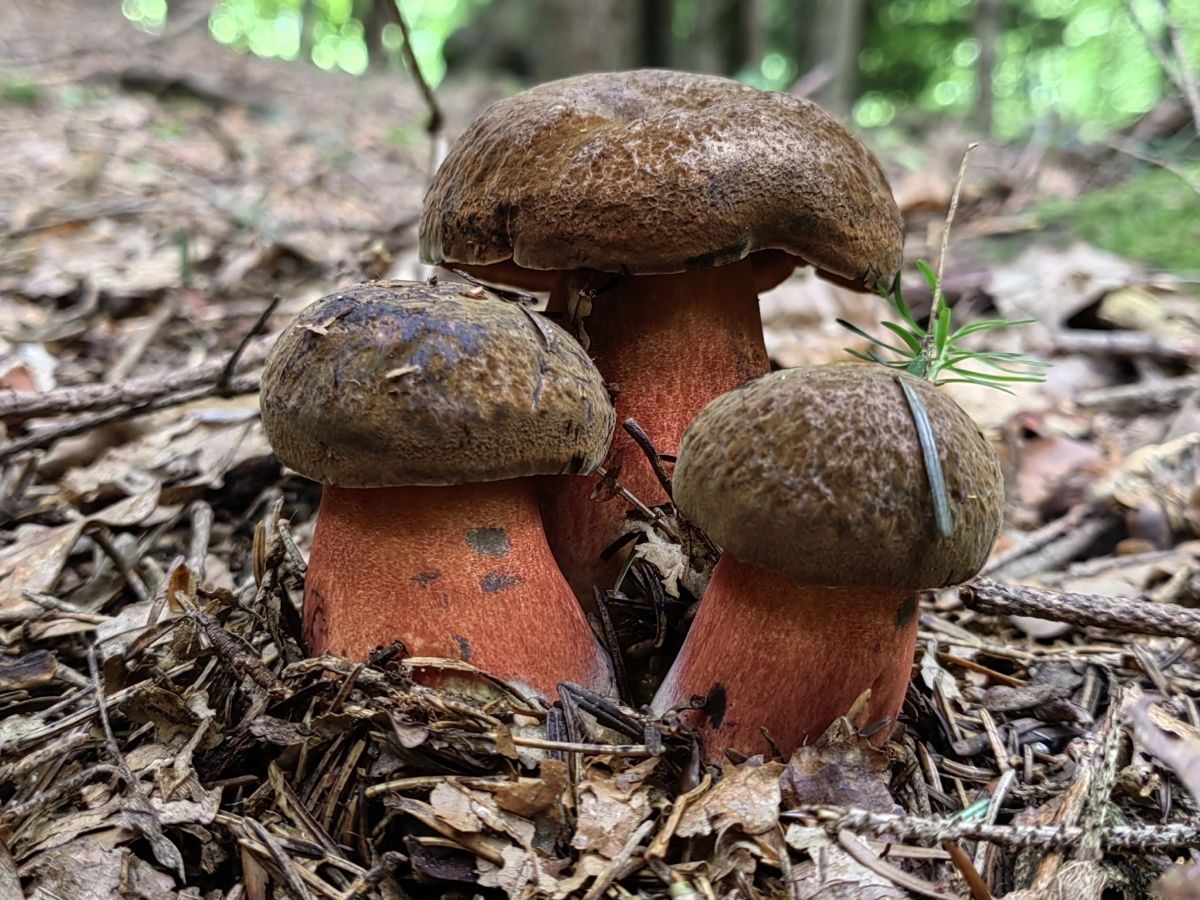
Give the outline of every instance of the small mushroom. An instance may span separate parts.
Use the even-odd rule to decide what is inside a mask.
[[[724,549],[682,649],[653,703],[657,713],[688,704],[692,696],[706,697],[703,709],[686,713],[700,728],[707,757],[716,761],[730,746],[748,754],[771,752],[763,728],[785,755],[818,737],[869,689],[853,720],[860,728],[896,718],[910,678],[918,619],[917,591],[961,583],[976,574],[987,559],[1003,519],[1003,482],[997,456],[977,426],[961,408],[929,382],[876,365],[843,363],[786,370],[763,376],[712,401],[687,429],[675,471],[674,494],[678,509]],[[932,494],[912,413],[897,379],[905,379],[927,409],[946,483],[953,528],[948,538],[937,528]],[[891,729],[884,726],[873,738],[882,743]]]
[[[882,169],[863,145],[815,103],[788,94],[763,92],[726,78],[658,70],[585,75],[540,85],[490,106],[453,146],[425,198],[420,227],[420,250],[424,261],[465,270],[492,282],[551,291],[550,311],[581,322],[589,351],[606,381],[615,386],[618,421],[635,417],[662,454],[675,454],[687,423],[713,397],[769,370],[758,306],[758,292],[779,283],[798,265],[810,264],[833,279],[868,290],[890,281],[902,262],[901,219]],[[624,503],[598,507],[585,480],[553,486],[546,506],[551,545],[577,592],[588,595],[593,583],[607,586],[616,566],[599,564],[600,552],[623,531]],[[618,428],[609,462],[627,488],[649,505],[667,500],[640,449]]]
[[[262,382],[262,418],[271,443],[281,461],[324,486],[307,573],[304,620],[310,650],[362,658],[375,646],[399,639],[412,655],[458,659],[552,699],[557,681],[570,680],[603,692],[611,687],[610,665],[546,544],[533,475],[591,472],[603,460],[615,424],[612,407],[596,369],[575,341],[558,326],[475,288],[420,283],[384,282],[356,286],[315,302],[283,333],[271,354]]]

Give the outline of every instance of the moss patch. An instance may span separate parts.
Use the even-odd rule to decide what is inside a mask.
[[[1161,169],[1139,172],[1123,184],[1067,201],[1047,202],[1036,210],[1043,222],[1054,229],[1061,229],[1110,252],[1139,260],[1152,266],[1181,273],[1200,273],[1200,195],[1176,175]],[[1188,170],[1200,180],[1200,165],[1191,165]]]

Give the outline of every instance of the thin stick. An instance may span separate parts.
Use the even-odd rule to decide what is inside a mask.
[[[430,114],[426,124],[426,131],[435,144],[444,122],[444,117],[434,93],[422,71],[414,51],[409,27],[400,9],[399,0],[393,0],[385,5],[393,12],[395,23],[400,28],[403,38],[403,50],[410,72],[420,91]]]
[[[848,829],[841,829],[837,835],[837,839],[843,850],[863,866],[882,878],[912,893],[937,900],[944,900],[948,895],[936,886],[906,872],[876,856],[863,841]]]
[[[1133,0],[1125,0],[1127,13],[1132,23],[1142,36],[1147,46],[1156,58],[1168,78],[1172,82],[1188,104],[1193,118],[1193,127],[1200,135],[1200,94],[1191,75],[1182,50],[1182,43],[1177,38],[1177,29],[1170,16],[1166,3],[1159,0],[1158,6],[1177,58],[1173,61],[1158,40],[1149,30],[1138,14]]]
[[[1186,636],[1194,641],[1200,641],[1200,612],[1172,605],[1132,599],[1052,591],[1034,587],[1002,584],[985,579],[978,579],[959,588],[960,599],[967,608],[980,612],[999,615],[1022,615],[1086,626],[1102,627],[1127,632],[1174,637]]]
[[[673,499],[672,485],[671,478],[662,464],[661,458],[651,439],[637,421],[631,417],[623,421],[622,426],[643,452],[664,492],[669,499]]]
[[[0,446],[0,462],[25,451],[43,448],[62,438],[82,433],[105,425],[187,403],[210,396],[216,392],[216,384],[191,387],[173,394],[159,395],[150,400],[106,410],[93,416],[79,418],[60,426],[50,427]],[[230,395],[255,393],[259,390],[260,376],[255,374],[236,377],[230,382],[229,389]]]
[[[32,418],[102,410],[120,406],[136,406],[176,392],[204,386],[210,389],[223,370],[228,367],[228,360],[214,360],[171,375],[142,377],[120,384],[76,385],[36,394],[20,392],[0,396],[0,420],[13,424]],[[262,363],[270,350],[270,342],[261,340],[243,351],[242,358],[243,368]]]
[[[930,325],[922,341],[922,355],[928,360],[932,359],[934,351],[933,345],[935,330],[934,324],[939,317],[944,300],[942,286],[945,262],[947,256],[950,231],[959,203],[961,191],[970,156],[978,146],[978,142],[971,142],[964,151],[943,230],[929,318]]]
[[[1166,0],[1158,0],[1167,29],[1168,34],[1178,68],[1183,93],[1191,109],[1193,121],[1193,128],[1200,137],[1200,80],[1192,70],[1189,56],[1183,42],[1182,32],[1177,22],[1172,18]]]
[[[835,833],[843,830],[863,834],[886,835],[899,840],[940,842],[947,840],[981,840],[1009,847],[1032,846],[1044,850],[1077,846],[1084,839],[1084,828],[1077,825],[1050,826],[1008,825],[987,824],[975,821],[956,821],[874,812],[857,808],[822,806],[805,806],[780,814],[784,821],[811,821]],[[1100,834],[1100,845],[1107,850],[1141,852],[1154,848],[1184,847],[1200,841],[1200,828],[1188,822],[1162,825],[1137,826],[1113,825],[1105,827]]]
[[[242,338],[228,359],[218,377],[216,384],[216,392],[218,396],[227,397],[231,395],[230,383],[245,350],[252,339],[263,331],[269,318],[281,302],[281,296],[276,294],[260,314],[249,330]]]

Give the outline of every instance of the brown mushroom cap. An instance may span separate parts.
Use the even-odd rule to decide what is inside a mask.
[[[927,589],[959,583],[975,575],[986,561],[1003,519],[1003,482],[997,457],[976,424],[954,401],[927,381],[906,375],[928,410],[947,484],[955,529],[945,540],[937,534],[931,493],[911,412],[892,371],[876,365],[839,363],[777,371],[720,396],[699,413],[685,434],[674,475],[674,498],[681,511],[738,559],[778,572],[803,585]]]
[[[557,325],[477,288],[406,282],[378,282],[356,286],[314,302],[283,332],[272,352],[262,379],[261,406],[265,429],[278,458],[302,474],[319,482],[347,487],[462,484],[544,474],[591,472],[603,461],[614,428],[615,413],[599,373],[577,343]]]
[[[522,268],[546,270],[588,269],[633,274],[671,273],[733,262],[761,249],[781,249],[839,278],[871,287],[890,281],[902,262],[901,218],[886,178],[873,155],[829,114],[811,101],[782,93],[764,92],[726,78],[658,70],[583,75],[541,85],[491,105],[453,146],[426,196],[420,226],[421,258],[435,264],[481,266],[509,260]]]

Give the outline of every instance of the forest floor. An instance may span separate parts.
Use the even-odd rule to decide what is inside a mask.
[[[980,146],[966,180],[944,283],[959,315],[1034,316],[1037,324],[1005,334],[1006,346],[1054,362],[1046,384],[1016,386],[1012,395],[956,385],[954,394],[997,442],[1010,496],[1004,533],[980,581],[923,598],[915,673],[899,726],[881,752],[841,726],[788,759],[732,761],[721,773],[700,768],[687,730],[642,711],[651,684],[633,683],[621,703],[576,692],[548,711],[481,676],[467,697],[415,685],[405,659],[382,656],[368,665],[302,655],[297,612],[319,490],[275,461],[257,419],[258,374],[275,334],[310,300],[364,278],[422,278],[414,236],[431,157],[420,96],[400,75],[350,79],[232,54],[207,39],[203,19],[183,14],[164,36],[139,35],[111,10],[53,0],[33,16],[27,3],[0,7],[0,518],[0,896],[195,898],[475,896],[830,897],[1148,897],[1200,897],[1200,609],[1200,215],[1193,171],[1148,167],[1125,147]],[[779,366],[835,360],[859,342],[834,322],[842,317],[876,334],[883,304],[799,273],[761,300],[769,351]],[[959,157],[972,135],[945,126],[876,144],[906,214],[909,261],[934,259]],[[622,654],[663,634],[658,672],[682,636],[689,597],[662,604],[663,576],[647,558],[608,607]],[[478,82],[440,90],[450,139],[504,87]]]

